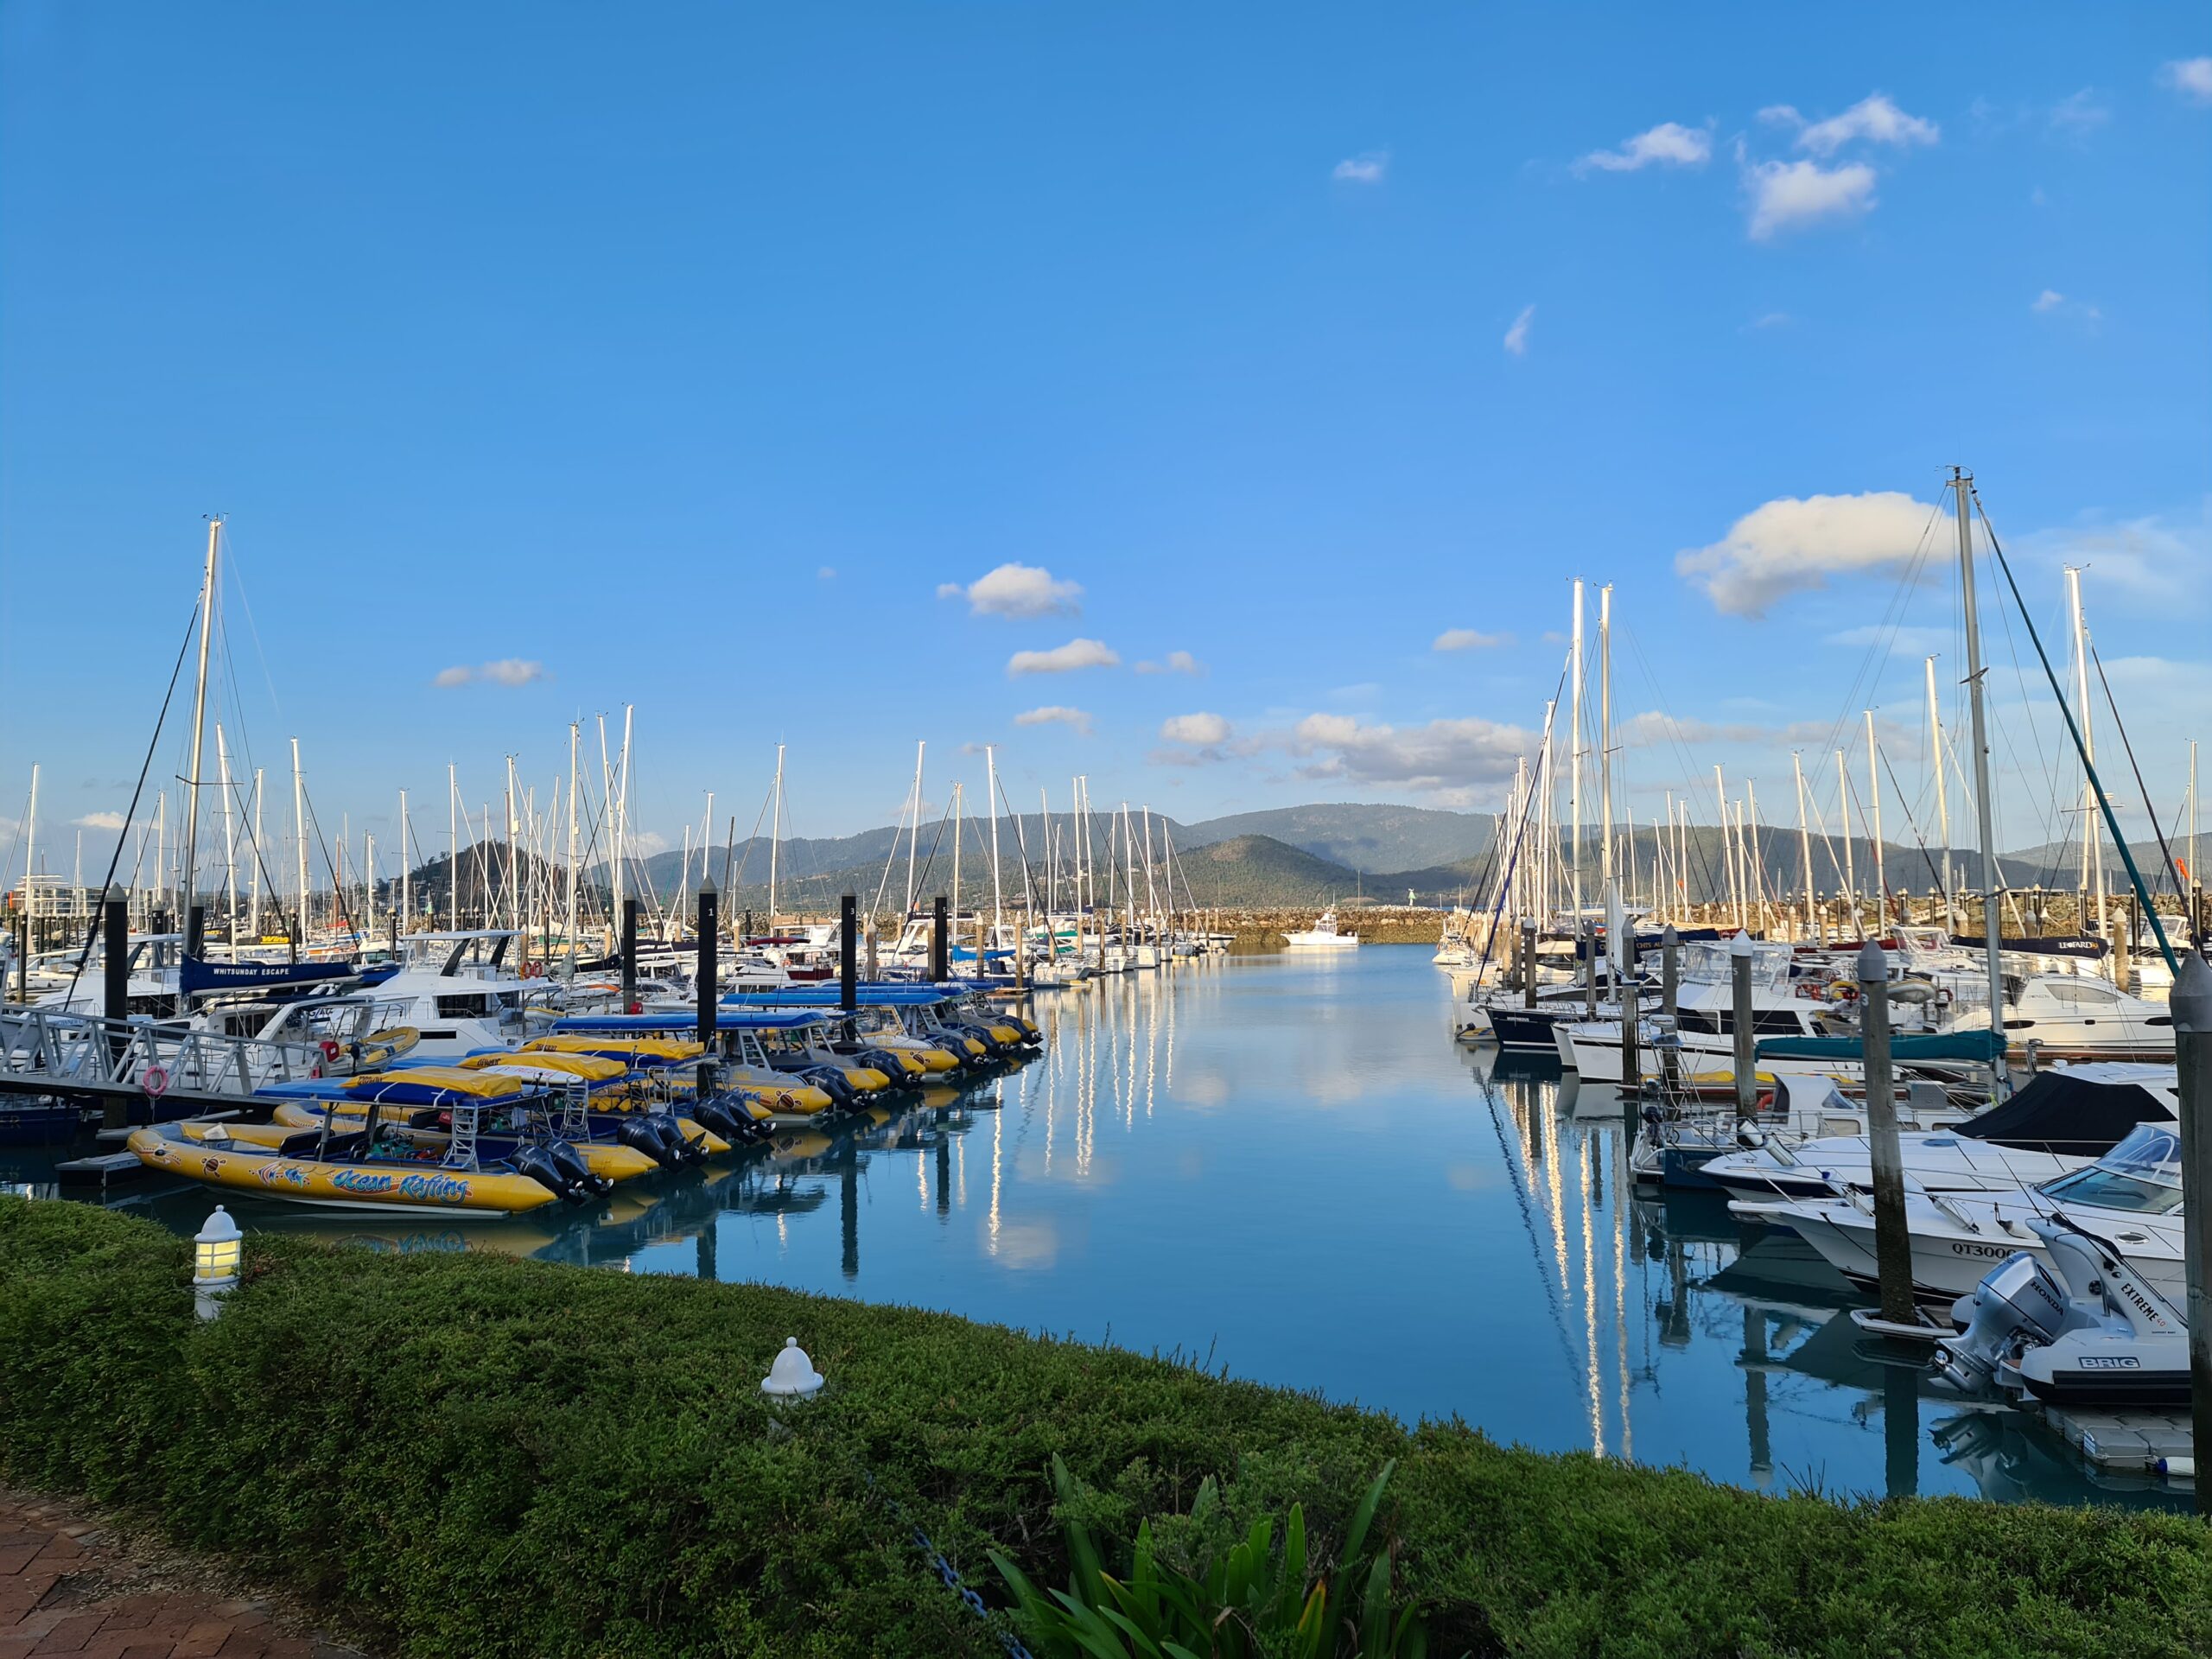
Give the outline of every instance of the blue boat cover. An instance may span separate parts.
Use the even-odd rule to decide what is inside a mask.
[[[551,1035],[696,1033],[698,1022],[695,1010],[673,1010],[664,1013],[569,1017],[556,1021],[549,1030]],[[800,1029],[826,1023],[827,1015],[798,1008],[773,1011],[740,1008],[718,1004],[715,1016],[718,1027],[741,1029]]]
[[[184,995],[250,991],[354,978],[361,972],[357,964],[348,962],[299,963],[216,963],[187,954],[181,958],[178,988]]]

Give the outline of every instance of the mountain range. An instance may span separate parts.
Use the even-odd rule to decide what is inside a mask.
[[[1474,898],[1494,877],[1497,816],[1408,806],[1327,804],[1236,814],[1185,824],[1155,814],[1150,823],[1156,867],[1161,834],[1175,850],[1179,899],[1203,906],[1322,905],[1364,898],[1395,903],[1410,889],[1423,904]],[[846,890],[896,910],[905,902],[910,852],[917,899],[951,888],[954,831],[949,823],[924,825],[918,838],[889,826],[842,837],[785,839],[778,852],[779,903],[786,910],[828,910]],[[1064,902],[1080,833],[1066,814],[1040,815],[998,821],[1001,878],[1008,892],[1020,891],[1024,858],[1035,884],[1057,863]],[[766,838],[750,838],[710,850],[704,862],[732,908],[765,908],[770,847]],[[1684,832],[1683,857],[1691,899],[1723,896],[1728,889],[1726,852],[1719,831],[1707,825]],[[1812,839],[1814,885],[1824,893],[1840,888],[1846,860],[1859,891],[1870,888],[1876,863],[1872,842]],[[1802,848],[1796,830],[1767,824],[1755,832],[1756,858],[1770,893],[1802,890]],[[2071,887],[2079,852],[2040,846],[1999,860],[2008,885]],[[1938,885],[1942,851],[1886,841],[1881,867],[1891,891],[1929,892]],[[962,826],[961,887],[967,902],[988,901],[990,823],[969,819]],[[662,899],[697,884],[702,860],[666,851],[641,861],[645,878]],[[1115,863],[1119,819],[1094,814],[1085,861],[1103,875]],[[1652,828],[1640,825],[1634,836],[1636,890],[1649,889],[1656,840]],[[1980,885],[1980,857],[1970,850],[1953,849],[1953,880],[1962,887]],[[1595,900],[1598,857],[1591,828],[1583,857],[1585,895]],[[1147,824],[1135,815],[1130,832],[1141,849]],[[2145,876],[2155,880],[2156,846],[2149,846]]]

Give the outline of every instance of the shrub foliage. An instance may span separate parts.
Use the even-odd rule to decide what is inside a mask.
[[[1313,1561],[1334,1562],[1379,1469],[1394,1463],[1385,1512],[1399,1593],[1426,1611],[1431,1651],[1547,1655],[2160,1655],[2212,1651],[2212,1529],[2189,1518],[1936,1499],[1847,1504],[1813,1496],[1761,1497],[1685,1473],[1503,1447],[1456,1421],[1407,1430],[1390,1418],[1109,1349],[1050,1340],[924,1312],[733,1286],[468,1255],[389,1256],[251,1235],[245,1284],[213,1325],[192,1318],[187,1245],[152,1225],[83,1205],[0,1198],[0,1467],[12,1481],[119,1505],[307,1595],[372,1640],[407,1655],[999,1654],[998,1634],[927,1573],[910,1534],[919,1524],[971,1583],[994,1587],[993,1548],[1039,1582],[1068,1580],[1067,1522],[1130,1538],[1149,1521],[1155,1550],[1190,1563],[1298,1503]],[[757,1386],[785,1335],[798,1334],[831,1385],[804,1407],[772,1408]],[[1070,1472],[1071,1503],[1053,1490],[1054,1459]]]

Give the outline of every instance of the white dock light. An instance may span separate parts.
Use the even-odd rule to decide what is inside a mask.
[[[218,1205],[194,1241],[194,1284],[196,1312],[202,1319],[213,1319],[220,1310],[220,1298],[238,1286],[242,1256],[242,1231],[223,1206]]]
[[[810,1397],[821,1389],[826,1380],[814,1367],[808,1354],[798,1347],[796,1337],[791,1337],[777,1354],[769,1376],[761,1383],[762,1392],[773,1397],[804,1400]]]

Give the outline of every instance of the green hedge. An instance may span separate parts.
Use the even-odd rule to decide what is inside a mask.
[[[192,1319],[184,1244],[152,1225],[73,1204],[0,1199],[0,1463],[11,1480],[147,1513],[180,1542],[226,1554],[400,1652],[427,1655],[996,1654],[993,1633],[937,1584],[878,1493],[893,1494],[995,1603],[988,1544],[1057,1579],[1062,1569],[1046,1465],[1055,1451],[1093,1488],[1094,1521],[1181,1513],[1206,1475],[1222,1479],[1234,1522],[1297,1497],[1325,1533],[1394,1456],[1389,1516],[1406,1580],[1433,1610],[1432,1651],[1553,1655],[2145,1655],[2212,1652],[2212,1530],[2188,1518],[1936,1500],[1857,1504],[1753,1495],[1686,1473],[1504,1448],[1457,1423],[1406,1431],[1389,1418],[1106,1349],[1045,1340],[944,1316],[781,1292],[467,1255],[390,1257],[258,1234],[249,1238],[246,1284],[213,1325]],[[779,1425],[756,1386],[785,1335],[800,1335],[833,1385]]]

